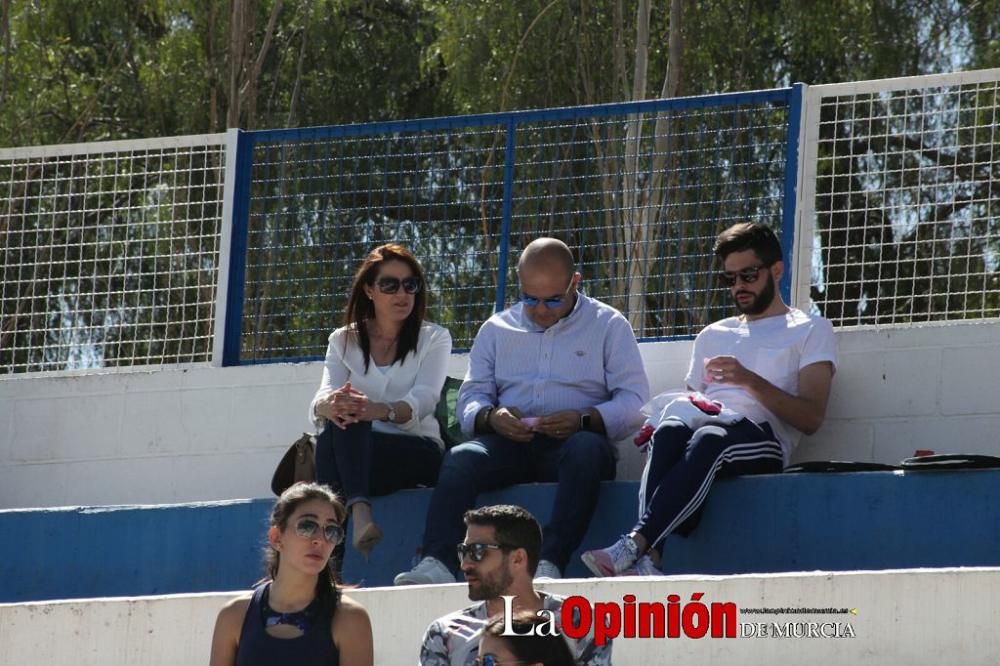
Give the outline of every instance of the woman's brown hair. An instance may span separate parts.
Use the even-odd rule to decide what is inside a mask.
[[[372,250],[365,258],[357,270],[353,280],[344,323],[349,329],[353,326],[364,360],[366,373],[370,364],[370,340],[365,322],[375,316],[374,305],[365,292],[365,286],[375,288],[375,282],[381,266],[384,262],[396,260],[407,264],[415,276],[420,280],[421,288],[414,296],[414,307],[401,328],[393,363],[398,362],[402,363],[408,353],[416,351],[419,333],[426,312],[427,294],[427,287],[422,268],[419,262],[409,250],[400,244],[391,243],[380,246]]]
[[[310,500],[320,500],[328,503],[333,507],[339,523],[343,524],[346,517],[346,511],[338,496],[327,486],[314,483],[299,482],[286,489],[277,500],[271,512],[269,524],[284,532],[290,518],[298,506]],[[316,588],[316,596],[324,605],[332,610],[336,608],[340,599],[340,589],[334,574],[328,565],[318,577]],[[276,578],[280,564],[280,553],[270,546],[266,549],[265,562],[266,580]]]

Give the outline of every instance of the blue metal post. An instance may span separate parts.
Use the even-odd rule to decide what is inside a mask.
[[[240,131],[238,136],[237,145],[237,160],[232,220],[231,253],[229,265],[226,317],[223,350],[223,366],[231,366],[240,365],[241,341],[247,255],[250,199],[250,189],[254,143],[255,138],[253,133]]]
[[[515,135],[516,123],[513,117],[509,117],[506,124],[507,132],[507,138],[505,156],[504,179],[499,264],[498,268],[497,291],[495,305],[495,312],[504,310],[510,246],[510,239],[514,169],[516,139]]]
[[[799,142],[804,86],[801,82],[792,85],[789,98],[787,147],[784,180],[781,241],[783,250],[783,259],[785,270],[780,283],[780,292],[786,303],[791,304],[792,261],[795,244],[795,227]]]

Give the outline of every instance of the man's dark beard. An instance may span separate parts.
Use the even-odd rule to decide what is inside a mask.
[[[488,600],[499,597],[513,583],[513,577],[505,560],[503,566],[496,574],[496,578],[492,580],[487,580],[481,577],[479,580],[479,585],[475,588],[469,585],[469,599],[473,601],[481,601]]]
[[[736,297],[741,293],[745,293],[750,294],[750,292],[736,292],[733,296],[736,307],[742,314],[751,315],[759,315],[766,311],[773,301],[775,297],[775,282],[772,274],[768,270],[767,275],[767,282],[763,290],[757,295],[745,306],[740,304]]]

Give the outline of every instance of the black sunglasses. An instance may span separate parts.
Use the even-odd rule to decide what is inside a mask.
[[[295,531],[298,536],[308,539],[314,539],[318,531],[321,531],[324,538],[334,546],[338,545],[343,538],[344,534],[344,530],[339,524],[333,523],[328,524],[321,528],[320,523],[314,519],[308,518],[303,518],[298,520],[295,526]]]
[[[420,278],[416,277],[410,277],[402,279],[391,277],[378,278],[376,282],[379,291],[385,294],[394,294],[398,292],[401,286],[406,294],[415,294],[421,291],[422,285]]]
[[[470,559],[474,562],[481,562],[486,556],[488,550],[506,550],[508,547],[502,544],[472,543],[463,543],[457,544],[457,555],[460,563],[466,558]]]
[[[718,275],[726,286],[731,287],[735,286],[738,280],[747,284],[751,284],[757,281],[761,270],[768,268],[768,266],[759,263],[758,265],[749,267],[736,272],[723,272]]]

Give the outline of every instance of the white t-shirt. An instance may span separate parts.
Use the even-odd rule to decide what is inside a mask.
[[[706,381],[704,367],[706,359],[722,355],[735,356],[742,365],[788,393],[798,395],[798,374],[801,369],[814,363],[828,361],[836,367],[836,341],[831,323],[823,317],[810,315],[791,307],[785,314],[752,321],[731,317],[711,324],[702,330],[696,338],[686,379],[687,385],[758,423],[769,422],[783,449],[785,466],[789,464],[791,454],[801,437],[801,432],[780,420],[743,389],[729,384]]]

